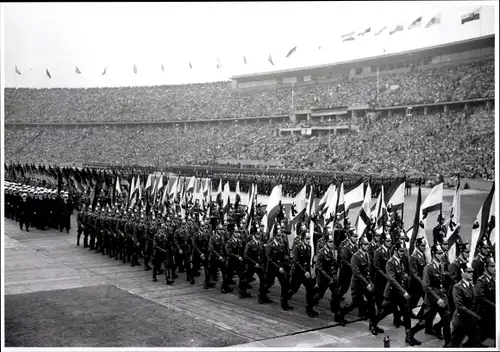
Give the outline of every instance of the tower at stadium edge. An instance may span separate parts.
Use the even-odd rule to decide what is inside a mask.
[[[264,132],[274,136],[293,137],[306,141],[315,136],[335,137],[358,131],[369,121],[395,116],[437,116],[451,112],[465,112],[476,109],[494,116],[494,34],[477,38],[409,51],[336,63],[272,72],[233,76],[230,82],[220,82],[171,86],[142,87],[49,89],[5,88],[6,161],[85,166],[117,165],[119,161],[106,161],[116,155],[130,164],[149,166],[171,164],[164,161],[172,157],[182,164],[206,167],[208,161],[198,155],[178,158],[179,152],[188,154],[185,145],[180,145],[177,153],[163,153],[161,139],[179,132],[193,131],[204,137],[205,130],[217,128],[234,128],[236,123],[243,129],[253,126],[270,126]],[[207,146],[203,146],[212,167],[219,165],[227,169],[231,161],[250,170],[266,167],[270,172],[298,168],[279,153],[262,159],[248,152],[246,156],[237,155],[239,142],[223,157],[216,156],[217,149],[209,139],[203,139]],[[136,150],[141,143],[122,143],[129,138],[139,138],[135,130],[153,131],[142,143],[150,143],[148,150],[159,150],[157,159],[152,157],[150,152]],[[42,152],[56,145],[49,138],[59,142],[71,134],[75,140],[55,147],[75,155],[53,152]],[[98,137],[108,144],[115,141],[124,145],[109,147],[112,157],[101,151]],[[435,78],[435,72],[447,71],[446,78],[452,80],[451,86],[445,86]],[[470,176],[470,188],[490,189],[489,185]],[[332,171],[335,166],[333,160],[330,166],[319,165],[315,170]],[[491,169],[494,149],[488,154],[488,169]],[[487,127],[494,131],[494,119],[489,119]],[[409,89],[406,80],[419,83]],[[489,143],[494,133],[487,136],[485,146]],[[492,179],[490,170],[488,177],[480,176],[475,178]],[[464,160],[452,163],[458,167]],[[22,130],[33,132],[28,137]],[[454,76],[464,79],[453,82]],[[479,74],[487,80],[474,78]],[[412,160],[413,164],[418,165],[420,160]]]

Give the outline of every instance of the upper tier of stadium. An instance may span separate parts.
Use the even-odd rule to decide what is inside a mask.
[[[11,123],[127,122],[178,121],[286,115],[299,111],[343,106],[374,107],[402,106],[460,101],[484,98],[494,98],[494,35],[480,38],[402,53],[335,64],[269,73],[233,77],[232,81],[196,84],[146,87],[46,89],[9,88],[5,89],[5,123]]]

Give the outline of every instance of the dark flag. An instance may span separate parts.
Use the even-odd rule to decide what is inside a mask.
[[[192,65],[190,61],[189,64],[190,69],[192,69]]]
[[[161,68],[163,72],[164,70],[164,65],[162,63]]]
[[[137,67],[134,63],[134,67],[133,70],[134,74],[137,74]]]
[[[243,56],[244,63],[247,64],[247,61],[245,56]]]
[[[295,52],[297,48],[297,46],[296,46],[291,49],[290,50],[286,56],[286,58],[290,57],[294,52],[295,54]]]
[[[49,78],[50,79],[51,79],[51,75],[49,71],[48,70],[47,68],[46,70],[46,74]]]
[[[80,74],[81,74],[81,72],[77,66],[75,69],[75,73]]]
[[[466,23],[480,19],[480,12],[481,8],[478,9],[470,13],[463,15],[461,19],[461,23],[462,25]]]
[[[390,35],[392,35],[400,31],[403,31],[403,27],[402,25],[398,25],[395,29],[390,32]]]
[[[102,75],[105,75],[106,73],[106,68],[104,68],[104,72],[103,70]]]
[[[18,68],[19,67],[15,66],[15,73],[18,73],[16,74],[21,75],[21,73]]]

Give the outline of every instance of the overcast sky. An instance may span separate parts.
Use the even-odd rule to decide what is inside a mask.
[[[225,80],[234,75],[329,63],[381,54],[384,48],[390,53],[451,42],[496,33],[498,10],[492,6],[495,2],[426,2],[333,2],[225,3],[120,3],[2,4],[3,42],[4,84],[9,87],[91,87],[171,84]],[[481,20],[461,25],[461,16],[481,7]],[[425,29],[426,23],[439,12],[442,24]],[[340,36],[356,30],[355,41],[342,43]],[[422,26],[408,31],[408,26],[422,15]],[[388,32],[399,24],[404,25],[405,31],[389,36]],[[288,60],[284,56],[295,45],[298,49]],[[388,27],[384,34],[375,37],[374,33],[384,26]],[[371,33],[363,37],[356,35],[371,26]],[[274,67],[268,62],[269,54],[273,55]],[[45,75],[46,67],[51,72],[52,80]],[[132,73],[134,64],[139,68],[137,74]],[[217,58],[223,66],[216,70]],[[77,65],[82,74],[74,73]],[[15,73],[16,64],[22,75]],[[106,66],[106,75],[100,75]],[[247,60],[247,66],[243,61],[243,55]],[[190,61],[194,69],[189,68]]]

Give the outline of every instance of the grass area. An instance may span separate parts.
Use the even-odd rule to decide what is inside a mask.
[[[213,347],[226,346],[248,342],[240,337],[200,321],[188,318],[180,312],[174,311],[123,291],[113,286],[104,285],[91,287],[31,293],[5,296],[5,343],[6,347],[129,347]]]

